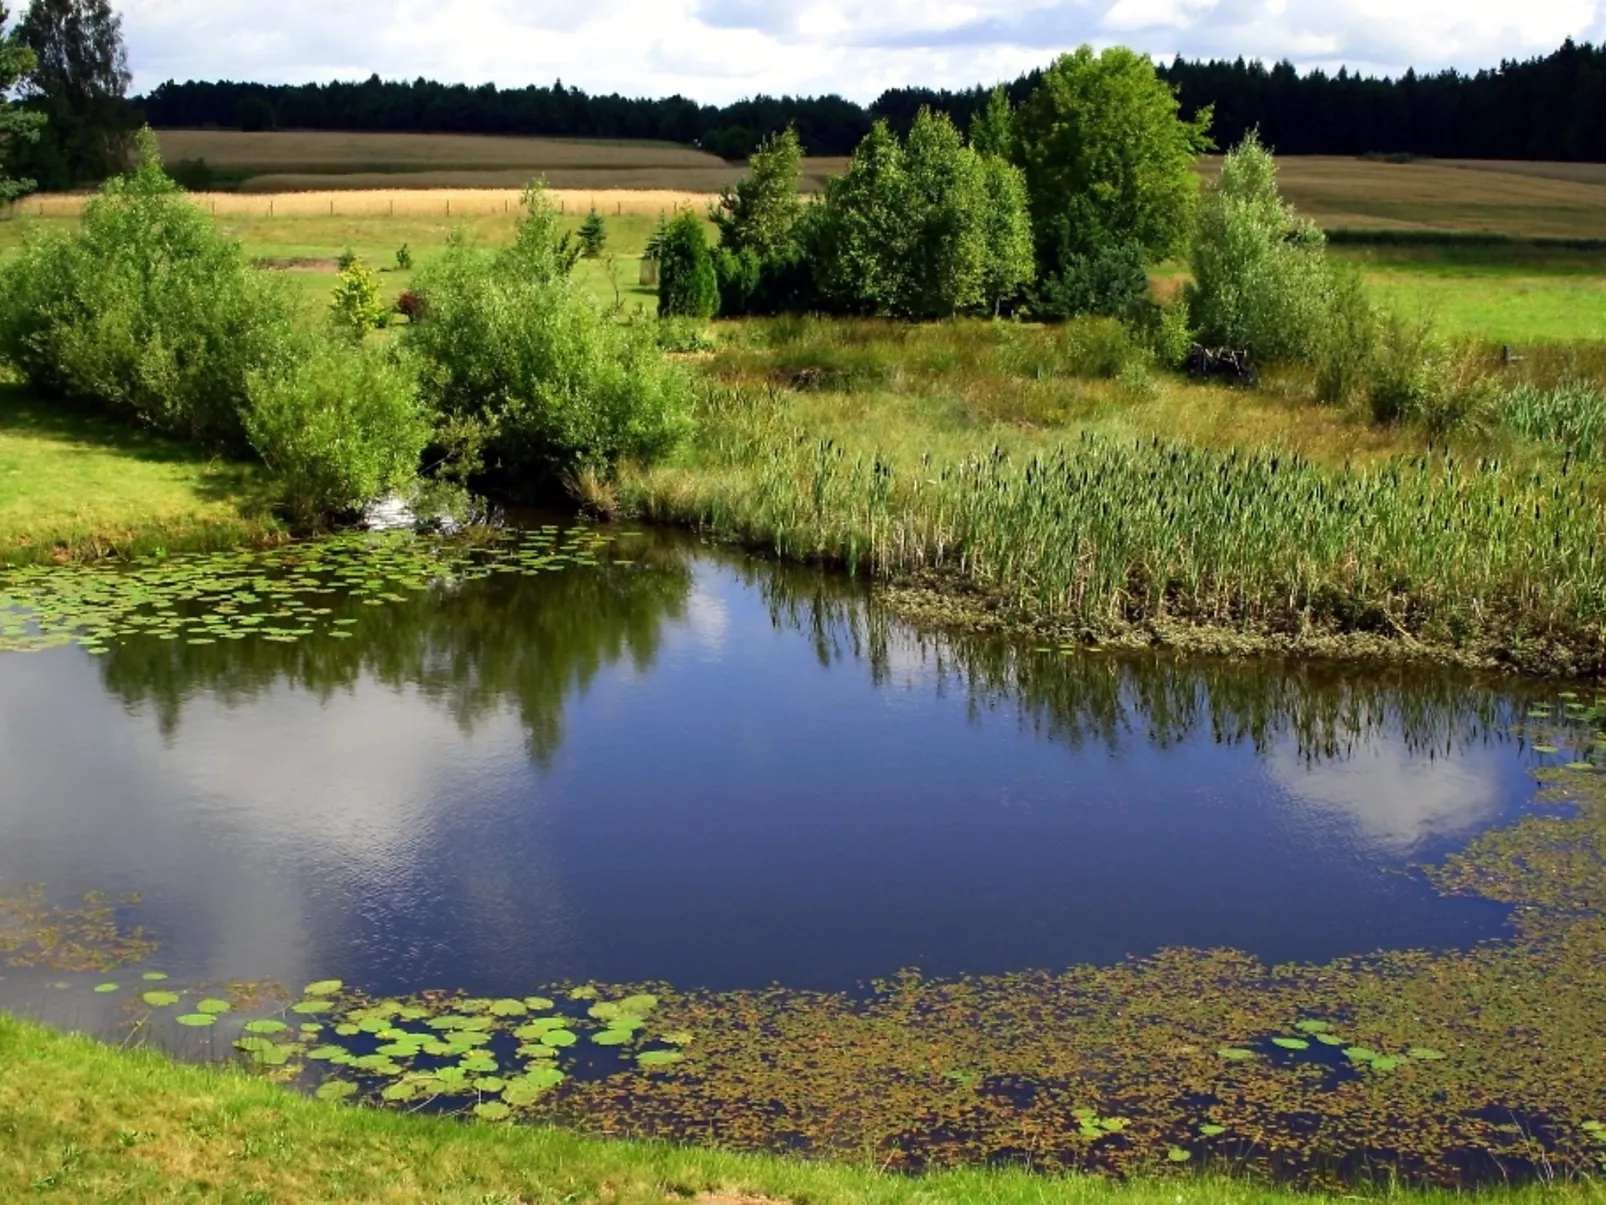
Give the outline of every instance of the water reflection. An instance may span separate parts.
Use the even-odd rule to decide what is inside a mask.
[[[47,881],[61,890],[140,890],[174,967],[195,976],[341,977],[386,992],[438,985],[506,995],[563,977],[721,985],[840,986],[915,964],[940,975],[1109,961],[1167,946],[1237,946],[1271,959],[1320,958],[1387,946],[1468,944],[1500,932],[1506,913],[1488,901],[1442,898],[1405,869],[1519,813],[1532,793],[1518,748],[1504,733],[1514,707],[1498,685],[1422,670],[1356,674],[1328,667],[1090,656],[918,632],[886,617],[841,581],[654,537],[622,544],[621,564],[473,581],[381,608],[334,600],[354,637],[193,645],[136,636],[96,661],[70,649],[0,659],[0,874]]]

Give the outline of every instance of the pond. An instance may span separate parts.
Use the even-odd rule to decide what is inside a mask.
[[[1123,1170],[1218,1161],[1320,1182],[1381,1160],[1414,1177],[1459,1183],[1530,1168],[1536,1152],[1587,1171],[1606,1155],[1601,840],[1594,695],[1435,670],[1129,656],[909,628],[848,582],[651,532],[547,526],[447,542],[362,535],[270,552],[0,575],[0,901],[0,1007],[205,1058],[233,1057],[322,1093],[574,1125],[860,1157],[903,1168],[1000,1159]]]

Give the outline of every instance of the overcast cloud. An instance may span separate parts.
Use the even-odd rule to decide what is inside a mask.
[[[234,78],[277,82],[361,78],[373,75],[517,86],[560,79],[591,91],[653,96],[680,93],[711,104],[757,93],[836,93],[867,103],[885,88],[910,84],[955,87],[1010,78],[1078,44],[1127,44],[1157,56],[1289,58],[1303,67],[1347,65],[1371,73],[1477,67],[1548,52],[1566,38],[1606,41],[1606,0],[1125,0],[585,0],[276,0],[125,0],[121,5],[137,91],[167,80]]]

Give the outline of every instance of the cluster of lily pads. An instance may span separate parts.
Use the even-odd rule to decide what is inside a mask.
[[[1515,726],[1516,733],[1529,741],[1532,751],[1547,758],[1567,757],[1566,761],[1559,763],[1561,769],[1577,772],[1596,772],[1606,766],[1606,696],[1597,696],[1589,703],[1576,691],[1565,690],[1558,693],[1556,704],[1536,703],[1529,706],[1522,722]]]
[[[431,589],[508,573],[532,576],[574,566],[595,566],[614,537],[590,529],[546,527],[525,531],[482,531],[470,537],[447,539],[400,533],[354,533],[273,550],[145,558],[125,566],[27,567],[0,573],[0,651],[31,651],[75,642],[92,654],[105,654],[115,642],[133,639],[179,640],[193,646],[252,639],[289,645],[314,636],[350,640],[357,618],[336,613],[335,600],[376,608],[402,602]]]
[[[1295,1056],[1322,1047],[1338,1050],[1353,1068],[1382,1073],[1392,1072],[1408,1061],[1433,1062],[1445,1060],[1447,1055],[1427,1046],[1412,1045],[1397,1053],[1385,1054],[1365,1046],[1356,1044],[1334,1032],[1331,1022],[1315,1019],[1304,1019],[1294,1025],[1297,1035],[1280,1035],[1269,1038],[1271,1046]],[[1259,1057],[1254,1049],[1238,1046],[1218,1048],[1218,1057],[1229,1062],[1243,1062]]]
[[[303,1082],[324,1100],[366,1097],[378,1103],[464,1108],[482,1120],[499,1121],[533,1105],[585,1065],[584,1074],[596,1077],[627,1071],[649,1072],[680,1063],[694,1036],[652,1024],[659,997],[643,991],[604,1001],[595,987],[579,986],[556,998],[539,996],[493,999],[431,994],[400,999],[373,1000],[333,979],[312,983],[276,1013],[243,1021],[232,1044],[248,1064],[279,1080]],[[211,1029],[235,1010],[232,1002],[212,995],[186,1005],[184,992],[147,985],[136,997],[147,1019],[166,1012],[178,1026]],[[162,971],[144,972],[144,985],[161,984],[169,977]],[[117,982],[97,984],[96,993],[109,994],[123,990]]]

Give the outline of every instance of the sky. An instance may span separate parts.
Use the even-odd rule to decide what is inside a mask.
[[[961,87],[1010,79],[1082,43],[1128,45],[1156,56],[1288,58],[1303,68],[1348,66],[1372,74],[1489,66],[1552,51],[1566,38],[1606,42],[1606,0],[668,0],[276,0],[121,0],[135,92],[170,79],[250,79],[269,82],[426,76],[443,81],[517,86],[561,80],[589,91],[642,96],[686,95],[704,103],[724,103],[757,93],[838,94],[866,103],[891,86]]]

